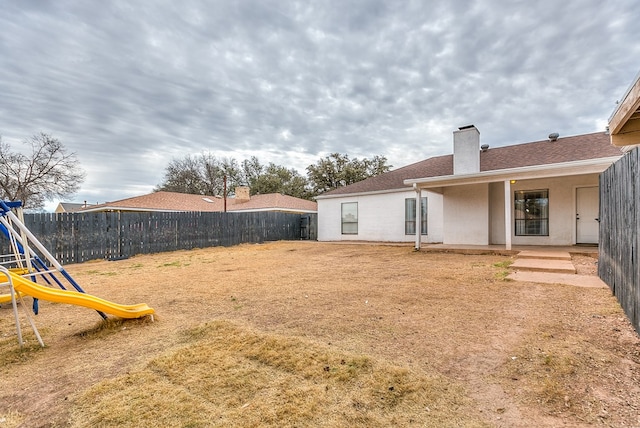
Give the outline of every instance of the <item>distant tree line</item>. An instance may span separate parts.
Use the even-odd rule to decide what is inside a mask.
[[[236,186],[249,186],[251,195],[260,194],[279,193],[305,199],[310,199],[321,194],[389,171],[391,167],[384,156],[375,156],[370,159],[349,158],[346,154],[333,153],[306,168],[307,176],[303,176],[295,170],[271,163],[266,165],[260,162],[257,157],[253,156],[240,162],[232,158],[218,158],[206,152],[196,156],[188,154],[182,158],[171,160],[165,171],[164,179],[154,190],[207,195],[223,195],[225,188],[225,176],[227,196],[233,194]]]
[[[216,196],[225,193],[225,181],[227,196],[232,194],[237,186],[248,186],[252,195],[258,194],[279,193],[305,199],[311,199],[321,194],[389,171],[391,167],[384,156],[375,156],[370,159],[350,159],[347,154],[333,153],[306,168],[306,177],[295,170],[271,163],[263,164],[254,156],[241,162],[231,158],[219,158],[206,151],[199,155],[187,155],[182,158],[172,159],[166,167],[163,181],[154,190]],[[80,166],[75,153],[69,152],[59,140],[45,133],[39,133],[21,142],[28,150],[17,151],[0,138],[0,198],[7,200],[21,200],[24,208],[35,210],[42,209],[46,201],[68,198],[77,192],[86,175]]]

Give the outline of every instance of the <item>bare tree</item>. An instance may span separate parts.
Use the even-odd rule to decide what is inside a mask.
[[[39,133],[23,141],[24,145],[31,149],[29,154],[13,151],[9,143],[5,143],[0,138],[0,197],[9,200],[20,200],[27,209],[42,209],[46,201],[50,201],[56,198],[66,198],[77,192],[85,177],[85,173],[79,165],[75,153],[69,153],[60,141],[45,133]]]
[[[155,189],[156,191],[161,190],[173,192],[195,194],[210,194],[207,183],[202,175],[200,158],[188,155],[180,159],[172,159],[166,169],[165,178],[162,184]]]
[[[236,160],[232,158],[219,159],[209,152],[204,152],[197,156],[187,155],[180,159],[172,159],[166,168],[163,182],[156,187],[154,191],[165,191],[216,196],[224,194],[224,177],[227,177],[227,195],[233,192],[234,188],[242,183],[241,169]]]

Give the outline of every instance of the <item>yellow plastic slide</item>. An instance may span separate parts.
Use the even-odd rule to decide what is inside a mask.
[[[12,301],[12,299],[11,294],[0,294],[0,304],[8,303]]]
[[[139,318],[156,312],[145,303],[134,305],[122,305],[115,303],[84,293],[73,291],[58,289],[42,286],[23,277],[9,271],[15,291],[21,293],[43,300],[54,302],[77,305],[97,310],[123,318]],[[6,276],[0,273],[0,281]]]
[[[0,304],[8,303],[12,301],[12,298],[10,293],[6,293],[8,294],[0,294]],[[10,271],[15,273],[21,275],[25,274],[29,272],[27,269],[17,268],[11,268]],[[0,277],[5,277],[6,279],[6,276],[1,273],[0,272]],[[17,297],[20,295],[19,293],[15,296]]]

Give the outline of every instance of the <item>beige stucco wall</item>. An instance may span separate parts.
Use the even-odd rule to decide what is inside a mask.
[[[504,181],[494,183],[449,187],[444,189],[443,216],[444,244],[484,245],[493,244],[505,245],[505,208]],[[536,190],[549,189],[549,236],[515,236],[514,216],[512,211],[510,229],[513,245],[574,245],[576,241],[576,188],[598,186],[598,174],[583,175],[545,179],[519,180],[511,184],[510,199],[511,210],[513,210],[514,192],[520,190]]]
[[[518,190],[528,190],[549,189],[549,236],[545,237],[521,236],[514,236],[514,224],[511,224],[512,241],[513,245],[574,245],[576,241],[576,188],[598,186],[598,174],[552,178],[548,179],[526,180],[518,181],[511,186],[511,195]]]
[[[504,182],[445,187],[442,194],[423,191],[423,195],[428,197],[429,215],[428,224],[429,234],[421,239],[423,243],[435,243],[476,245],[505,244],[504,203]],[[415,235],[404,235],[404,198],[415,197],[415,192],[408,190],[403,192],[345,197],[318,200],[318,240],[323,241],[356,240],[402,242],[414,242]],[[515,236],[514,218],[513,213],[509,227],[513,245],[574,245],[576,241],[576,188],[598,186],[598,174],[591,174],[547,179],[519,180],[511,184],[510,201],[512,211],[514,191],[549,189],[549,236],[542,237],[528,236]],[[358,202],[359,227],[357,235],[341,235],[341,206],[342,202]]]
[[[504,188],[504,182],[499,182],[495,183],[490,183],[489,187],[490,209],[490,219],[489,242],[490,244],[501,245],[505,245],[505,226],[504,222],[505,216],[504,201],[505,203]]]
[[[444,189],[443,198],[444,237],[443,244],[489,245],[489,184],[470,185],[448,187]]]

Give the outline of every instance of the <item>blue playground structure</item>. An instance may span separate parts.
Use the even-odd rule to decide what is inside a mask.
[[[0,255],[0,287],[9,286],[9,293],[0,294],[0,303],[12,302],[19,343],[23,347],[23,342],[17,306],[19,300],[22,307],[26,308],[24,301],[24,295],[33,297],[32,310],[37,316],[39,309],[39,299],[82,306],[96,310],[103,319],[107,318],[105,312],[124,318],[137,318],[147,315],[153,316],[154,310],[145,304],[129,305],[121,305],[87,294],[55,258],[25,225],[21,201],[9,202],[0,200],[0,232],[9,240],[11,253]],[[30,315],[29,311],[25,309],[25,314],[41,346],[44,344]],[[44,285],[38,284],[39,278]]]

